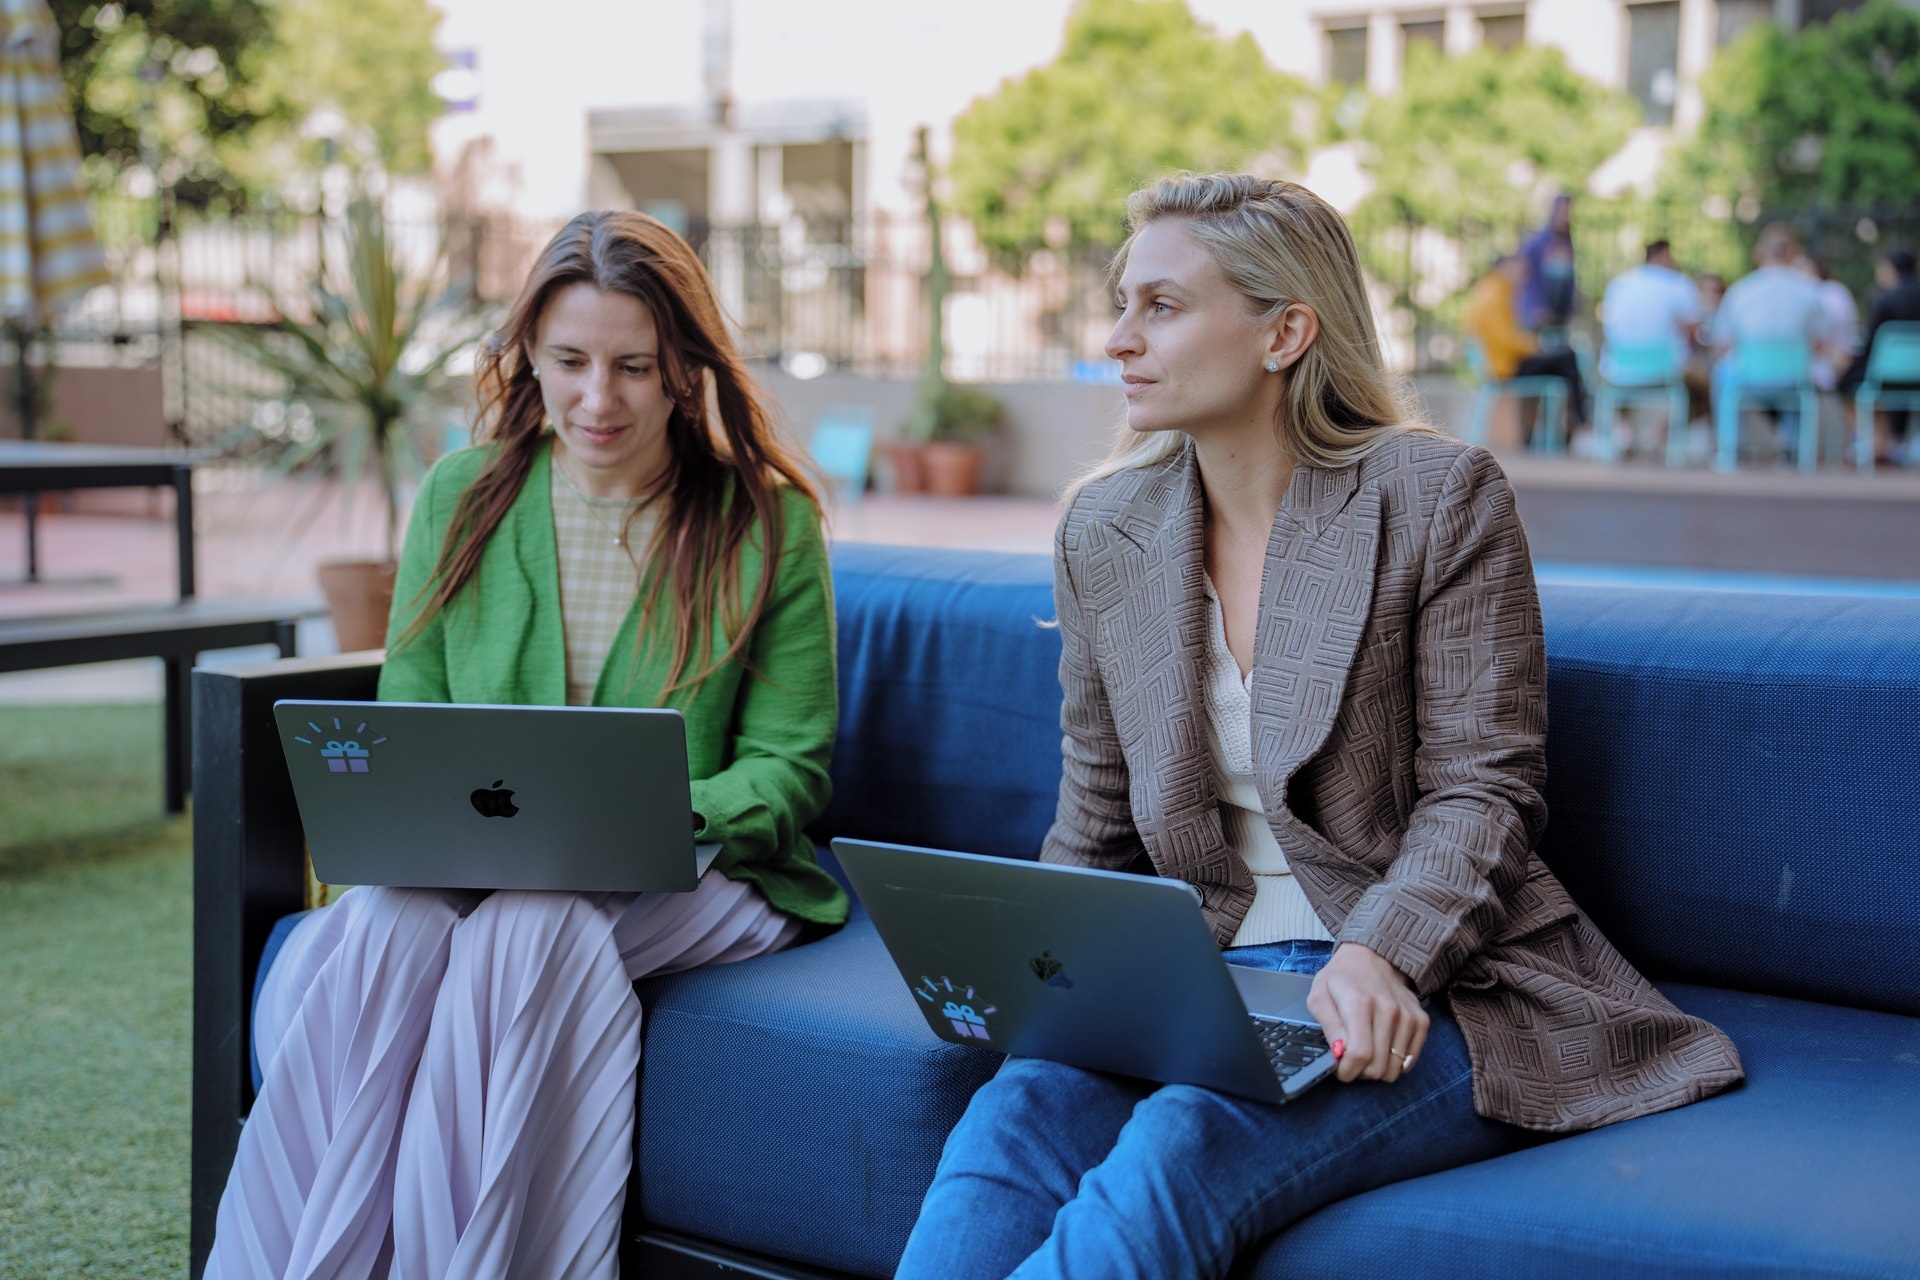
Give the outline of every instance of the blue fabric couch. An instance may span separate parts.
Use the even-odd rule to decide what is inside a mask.
[[[1544,592],[1551,688],[1548,861],[1603,929],[1682,1006],[1721,1025],[1741,1048],[1749,1083],[1693,1107],[1535,1146],[1504,1158],[1383,1189],[1325,1208],[1242,1260],[1246,1277],[1605,1276],[1920,1276],[1920,603],[1559,587]],[[647,1020],[628,1257],[650,1277],[734,1274],[887,1276],[896,1260],[948,1130],[997,1059],[931,1037],[859,906],[845,930],[775,957],[642,983]],[[1059,769],[1057,652],[1046,558],[843,545],[835,549],[842,706],[833,802],[817,832],[1032,857],[1051,817]],[[341,697],[370,686],[372,667],[354,659],[266,664],[252,674],[200,673],[198,686],[196,997],[195,1267],[249,1094],[244,1066],[246,996],[277,917],[297,905],[298,823],[289,817],[267,710],[276,696]]]

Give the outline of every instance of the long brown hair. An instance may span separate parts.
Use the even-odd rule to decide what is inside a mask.
[[[647,308],[658,333],[661,377],[673,405],[668,424],[669,462],[647,498],[666,498],[666,507],[637,572],[644,617],[651,617],[663,590],[671,590],[674,616],[667,693],[695,685],[742,651],[770,596],[784,539],[781,487],[791,487],[819,505],[819,495],[796,454],[783,443],[727,332],[709,277],[689,244],[661,222],[636,211],[599,211],[577,215],[549,243],[504,323],[487,342],[476,369],[481,411],[475,441],[495,446],[492,456],[458,503],[424,595],[426,603],[394,646],[407,645],[472,579],[489,538],[521,492],[547,431],[543,401],[528,356],[547,306],[559,292],[579,282],[634,297]],[[741,601],[740,553],[754,526],[761,530],[764,564],[751,602]],[[695,657],[711,648],[715,613],[729,644],[708,663]]]

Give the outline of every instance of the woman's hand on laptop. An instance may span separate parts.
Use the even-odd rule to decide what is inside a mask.
[[[1306,1003],[1340,1058],[1335,1076],[1344,1083],[1362,1078],[1392,1083],[1415,1064],[1424,1045],[1430,1020],[1407,980],[1389,961],[1365,946],[1350,942],[1340,944],[1314,981]]]

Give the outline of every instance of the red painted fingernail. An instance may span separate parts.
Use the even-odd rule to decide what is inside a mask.
[[[1337,1038],[1331,1042],[1330,1049],[1333,1057],[1337,1060],[1343,1057],[1346,1047],[1345,1040]]]

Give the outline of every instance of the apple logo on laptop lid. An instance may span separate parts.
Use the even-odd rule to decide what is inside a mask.
[[[476,812],[486,818],[511,818],[519,812],[519,807],[513,801],[514,790],[502,788],[503,779],[496,779],[490,788],[475,789],[470,796],[471,803]]]

